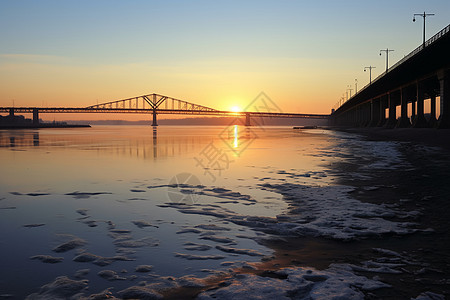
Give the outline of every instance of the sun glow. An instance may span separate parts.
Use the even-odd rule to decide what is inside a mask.
[[[232,106],[230,109],[230,111],[235,112],[241,112],[242,111],[241,107],[237,106]]]

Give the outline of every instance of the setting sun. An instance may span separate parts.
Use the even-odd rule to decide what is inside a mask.
[[[230,111],[235,112],[241,112],[242,111],[241,107],[237,106],[232,106],[230,109]]]

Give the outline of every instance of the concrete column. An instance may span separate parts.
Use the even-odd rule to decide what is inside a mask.
[[[10,108],[9,111],[9,117],[13,118],[14,116],[14,108]]]
[[[152,126],[158,126],[157,121],[157,116],[156,109],[153,109],[153,119]]]
[[[417,128],[423,128],[428,127],[427,121],[426,120],[424,116],[424,90],[422,84],[418,82],[416,86],[416,92],[417,98],[416,96],[417,106],[417,113],[415,117],[413,122],[412,127]]]
[[[411,102],[412,111],[411,118],[411,123],[413,123],[415,119],[416,115],[416,98],[413,98]]]
[[[245,113],[245,126],[251,126],[250,113]]]
[[[368,127],[375,127],[379,123],[380,111],[379,113],[380,108],[380,105],[376,99],[372,99],[370,102],[370,123],[369,121]]]
[[[407,98],[407,94],[406,89],[401,89],[400,94],[401,111],[401,115],[396,125],[397,128],[407,128],[411,126],[411,124],[408,118],[407,113],[407,105],[408,103]]]
[[[430,100],[430,118],[428,121],[428,123],[430,127],[434,127],[437,125],[436,112],[436,95],[433,95]]]
[[[440,84],[440,116],[438,122],[438,128],[450,128],[450,70],[448,70],[439,72],[438,77]]]
[[[39,110],[37,108],[33,108],[33,125],[39,125]]]
[[[384,127],[389,128],[394,128],[396,124],[396,104],[395,97],[393,93],[388,93],[387,98],[389,113],[388,119]]]
[[[385,96],[381,97],[380,96],[379,105],[379,121],[377,125],[377,127],[381,127],[385,124],[386,120],[385,114],[386,102]]]

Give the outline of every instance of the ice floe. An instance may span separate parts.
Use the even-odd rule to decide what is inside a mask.
[[[195,251],[206,251],[211,249],[212,247],[212,246],[205,244],[201,244],[190,242],[186,242],[185,244],[184,242],[184,247],[182,247],[186,250]]]
[[[80,238],[71,236],[73,237],[70,240],[60,244],[54,248],[52,250],[55,252],[66,252],[73,249],[83,246],[87,243],[86,241]]]
[[[88,280],[73,280],[65,276],[58,277],[52,282],[42,286],[38,292],[30,295],[25,299],[30,300],[45,300],[52,299],[56,300],[61,299],[68,299],[86,289],[88,285]]]
[[[249,249],[240,249],[226,246],[218,245],[217,244],[216,249],[217,249],[224,252],[229,253],[246,255],[253,256],[264,256],[263,254],[255,250]]]
[[[320,299],[364,299],[364,291],[369,291],[384,287],[388,287],[388,285],[379,281],[356,275],[353,273],[336,265],[322,271],[304,268],[286,268],[274,272],[274,276],[266,277],[250,274],[236,274],[231,278],[225,281],[219,288],[206,291],[201,294],[196,298],[200,300],[215,299]]]
[[[101,266],[106,266],[116,261],[131,261],[136,260],[122,255],[118,255],[110,257],[105,257],[93,254],[86,252],[82,252],[73,258],[73,261],[78,262],[91,262],[96,265]]]
[[[45,223],[35,223],[31,224],[27,224],[23,225],[23,227],[30,228],[40,227],[45,225]]]
[[[65,259],[62,257],[55,257],[48,255],[37,255],[30,257],[30,259],[37,260],[39,260],[45,263],[52,263],[50,264],[62,262]]]
[[[98,272],[97,275],[105,279],[111,281],[120,280],[124,280],[128,279],[124,277],[120,277],[115,271],[111,270],[102,270]]]
[[[224,259],[225,257],[221,255],[199,255],[187,254],[179,253],[175,252],[174,255],[177,257],[183,258],[189,260],[217,260]]]
[[[146,273],[146,272],[150,272],[153,268],[153,266],[149,265],[140,265],[135,268],[135,272]]]
[[[76,191],[74,192],[64,194],[67,195],[72,196],[77,199],[81,199],[90,198],[91,196],[104,195],[109,194],[113,194],[109,192],[82,192]]]
[[[147,227],[151,227],[160,228],[157,226],[152,224],[147,221],[143,220],[136,220],[131,222],[137,226],[137,227],[142,228]]]

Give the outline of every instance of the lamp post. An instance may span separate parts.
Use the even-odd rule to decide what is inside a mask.
[[[413,22],[415,22],[415,16],[422,16],[423,18],[423,47],[422,49],[426,48],[425,47],[425,35],[426,21],[426,17],[429,16],[434,16],[434,14],[426,14],[425,12],[422,14],[414,14],[413,17]]]
[[[355,79],[355,96],[357,93],[357,79]]]
[[[350,91],[350,96],[346,99],[350,99],[352,97],[351,93],[353,89],[352,90],[351,85],[348,85],[347,92]]]
[[[373,68],[377,68],[376,67],[370,66],[369,67],[365,67],[364,70],[365,73],[367,68],[368,70],[369,68],[369,75],[370,83],[368,84],[371,84],[371,80],[372,76],[371,77],[371,72]]]
[[[386,54],[386,74],[388,70],[388,62],[389,52],[395,51],[390,49],[386,48],[388,49],[382,50],[380,50],[380,55],[381,57],[381,52],[385,52]]]

